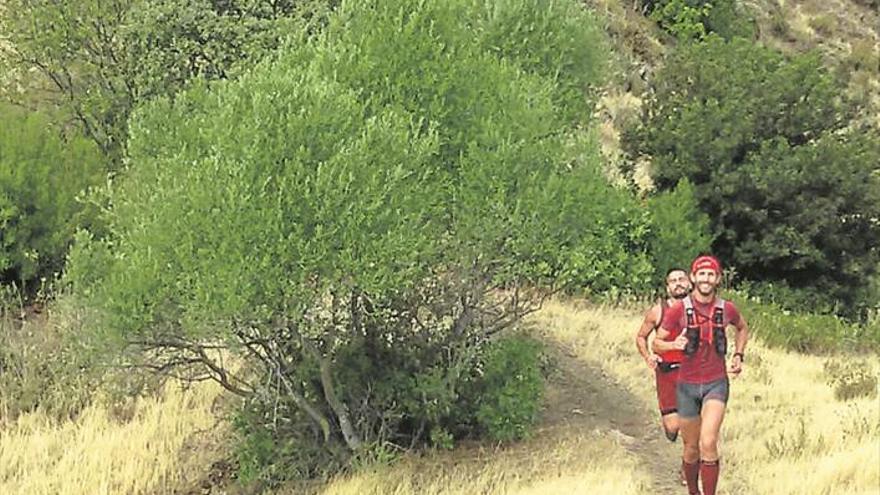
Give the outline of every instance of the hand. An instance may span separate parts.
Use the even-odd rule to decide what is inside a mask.
[[[648,366],[652,371],[657,369],[658,363],[661,359],[660,357],[654,354],[650,354],[649,356],[645,358],[645,361]]]
[[[683,330],[676,338],[672,343],[674,348],[680,350],[684,350],[688,342],[687,338]]]
[[[742,360],[739,355],[734,355],[729,365],[728,370],[728,374],[738,375],[742,372]]]

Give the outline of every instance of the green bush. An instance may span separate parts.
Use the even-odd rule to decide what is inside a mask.
[[[826,361],[823,367],[827,382],[834,390],[835,398],[844,401],[861,397],[876,397],[878,393],[878,379],[870,364],[864,360],[854,359],[843,360],[839,358]]]
[[[646,106],[644,124],[627,132],[626,145],[633,154],[649,156],[653,161],[654,180],[660,190],[671,190],[683,177],[691,180],[701,208],[712,219],[713,251],[748,280],[782,282],[794,289],[812,288],[840,301],[840,314],[863,319],[871,300],[867,285],[878,261],[877,245],[880,226],[873,219],[880,216],[880,183],[873,171],[880,157],[880,139],[870,133],[841,131],[850,110],[840,99],[841,87],[814,54],[787,59],[770,49],[742,40],[727,42],[711,35],[705,42],[688,45],[676,52],[656,78],[656,94]]]
[[[245,399],[251,408],[239,419],[241,466],[246,477],[271,482],[287,476],[304,476],[431,443],[442,448],[467,431],[474,418],[461,417],[460,389],[484,357],[489,342],[514,325],[539,297],[528,289],[542,285],[598,291],[637,291],[651,276],[646,235],[651,220],[627,192],[611,188],[602,176],[597,146],[566,117],[566,85],[542,66],[530,67],[536,53],[551,53],[536,42],[523,51],[500,54],[479,42],[484,32],[461,22],[509,5],[501,0],[494,7],[468,0],[445,2],[401,0],[343,3],[318,35],[292,39],[289,45],[238,79],[194,86],[173,99],[160,99],[142,108],[130,121],[129,168],[108,195],[109,237],[80,234],[67,274],[77,293],[101,312],[95,328],[103,342],[121,342],[156,369],[172,369],[185,376],[210,376]],[[564,54],[600,48],[576,45],[584,36],[546,38]],[[558,2],[545,15],[564,26],[575,3]],[[513,423],[491,426],[500,437],[523,434],[525,414]],[[219,347],[247,362],[244,372],[225,369]],[[487,422],[510,406],[499,399],[484,408]],[[523,384],[500,382],[504,393],[524,396]],[[494,22],[520,22],[503,14]],[[594,34],[594,25],[573,26]]]
[[[760,282],[744,281],[736,287],[746,292],[754,299],[771,303],[785,310],[800,313],[810,313],[827,315],[838,313],[839,300],[819,289],[811,288],[792,288],[783,281],[775,282]]]
[[[702,39],[707,33],[705,21],[712,9],[711,3],[705,1],[695,2],[690,2],[686,0],[666,0],[656,3],[650,17],[664,29],[680,40]]]
[[[6,97],[28,101],[36,97],[62,108],[68,117],[79,122],[81,130],[118,164],[127,134],[128,119],[134,108],[155,97],[173,95],[194,80],[226,79],[247,68],[279,46],[283,38],[305,29],[317,29],[330,2],[319,0],[135,0],[131,2],[105,2],[98,0],[82,0],[75,2],[46,2],[31,0],[10,0],[4,3],[5,14],[0,21],[4,35],[11,41],[0,46],[0,60],[11,75],[4,90]],[[54,98],[44,89],[48,86],[60,97]]]
[[[748,320],[750,328],[754,336],[769,345],[798,352],[811,353],[858,352],[876,352],[880,347],[880,329],[875,325],[854,324],[835,315],[791,311],[758,296],[748,295],[743,292],[735,292],[731,297]]]
[[[237,480],[245,486],[277,486],[282,480],[326,477],[346,465],[346,454],[336,446],[332,449],[325,449],[313,436],[306,417],[297,411],[295,405],[282,401],[277,401],[267,396],[256,396],[248,400],[231,418],[234,435],[233,452],[237,468]]]
[[[711,251],[710,221],[707,215],[701,211],[695,197],[694,187],[688,179],[683,179],[673,190],[653,195],[648,201],[648,208],[652,216],[652,231],[650,235],[651,251],[654,257],[654,265],[655,269],[654,280],[662,280],[669,269],[676,267],[687,269],[692,261],[698,254]]]
[[[44,114],[28,113],[9,106],[1,106],[3,124],[0,128],[0,283],[8,284],[13,283],[35,290],[40,277],[51,277],[52,273],[60,270],[69,245],[78,226],[88,226],[94,218],[94,211],[77,199],[86,189],[103,183],[103,160],[96,147],[86,139],[75,135],[65,140]]]
[[[487,351],[479,370],[480,376],[475,380],[474,389],[468,392],[473,395],[469,398],[477,405],[476,418],[479,429],[486,432],[491,439],[498,441],[509,441],[521,439],[527,436],[537,419],[541,404],[543,384],[540,368],[540,360],[541,346],[539,341],[525,337],[515,337],[494,342]]]
[[[715,1],[699,0],[660,0],[651,4],[650,13],[650,18],[658,23],[661,27],[680,40],[685,41],[703,39],[708,33],[714,33],[725,39],[730,39],[737,37],[750,39],[754,37],[755,31],[753,21],[749,19],[744,10],[738,7],[737,2],[733,0],[719,0]]]

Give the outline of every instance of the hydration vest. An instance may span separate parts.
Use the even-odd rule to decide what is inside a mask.
[[[727,349],[727,340],[724,322],[724,308],[725,302],[723,299],[716,297],[711,320],[712,322],[712,330],[708,337],[708,344],[713,345],[717,353],[722,357],[726,355]],[[687,296],[683,301],[687,323],[685,331],[685,335],[687,339],[687,343],[684,350],[685,355],[691,356],[696,352],[701,342],[701,328],[696,322],[695,311],[691,296]]]

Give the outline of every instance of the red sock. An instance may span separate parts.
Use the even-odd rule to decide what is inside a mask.
[[[700,462],[688,463],[682,460],[682,466],[687,484],[689,494],[694,495],[699,495],[698,484],[698,480],[700,473]]]
[[[702,479],[703,495],[715,495],[717,483],[719,477],[720,465],[720,460],[711,461],[707,461],[701,461],[700,474]]]

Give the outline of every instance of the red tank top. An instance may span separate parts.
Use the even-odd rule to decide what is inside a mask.
[[[706,305],[689,297],[694,309],[695,323],[700,330],[700,343],[695,353],[689,356],[682,353],[681,367],[679,373],[679,381],[685,383],[708,383],[726,377],[726,371],[725,358],[717,353],[712,342],[712,313],[718,300],[714,300]],[[687,327],[687,321],[684,300],[675,303],[669,308],[664,316],[662,325],[670,334],[670,340],[674,340],[677,335]],[[740,318],[739,312],[735,305],[729,301],[723,301],[723,328],[737,324]]]
[[[663,363],[681,363],[684,358],[684,353],[680,350],[670,350],[658,354]],[[661,312],[660,321],[656,327],[660,327],[668,311],[672,307],[668,304],[666,299],[662,299],[660,303]],[[670,331],[668,336],[661,340],[670,341],[674,341],[680,332],[680,330],[677,332]]]

